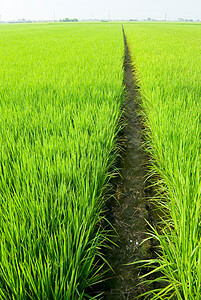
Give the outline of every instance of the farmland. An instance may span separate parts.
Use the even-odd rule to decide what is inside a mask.
[[[0,298],[5,299],[83,299],[85,288],[99,280],[96,265],[95,256],[99,255],[99,249],[105,238],[99,228],[95,228],[102,218],[101,211],[104,188],[110,177],[109,169],[113,163],[116,151],[114,147],[123,89],[123,72],[122,68],[123,56],[123,44],[121,26],[79,25],[38,25],[7,25],[0,28],[1,55],[0,126],[0,160],[1,164],[0,181],[0,233],[1,237],[0,256]]]
[[[102,251],[108,241],[109,236],[102,226],[105,222],[105,201],[110,193],[111,179],[116,171],[116,159],[121,147],[118,134],[122,127],[122,112],[125,108],[124,47],[121,23],[59,23],[42,24],[0,25],[0,55],[1,59],[0,76],[0,170],[0,299],[66,299],[70,300],[93,299],[88,289],[106,277],[103,266],[104,262]],[[138,87],[137,109],[133,116],[139,113],[143,126],[144,150],[149,158],[146,176],[155,193],[153,206],[162,219],[151,231],[151,237],[159,244],[156,248],[157,258],[144,261],[151,275],[144,278],[154,287],[152,280],[160,284],[141,297],[155,299],[201,299],[201,250],[200,147],[201,43],[200,39],[201,29],[200,24],[142,23],[124,23],[124,30],[132,60],[133,71]],[[139,133],[132,134],[129,126],[129,138],[134,137],[127,146],[133,158],[132,149],[139,142]],[[143,182],[143,172],[139,171],[140,165],[136,163],[136,182]],[[137,219],[144,218],[134,203],[135,212],[129,215],[137,215],[131,227],[135,225]],[[135,148],[135,158],[143,160]],[[124,160],[128,153],[124,145]],[[136,244],[140,254],[141,245]],[[129,158],[128,165],[134,162]],[[130,274],[134,273],[129,265]],[[128,180],[132,177],[128,171]],[[133,257],[132,249],[129,259]]]
[[[161,277],[157,281],[165,282],[166,286],[158,291],[152,299],[201,299],[201,238],[200,234],[201,214],[201,204],[200,191],[201,187],[200,176],[200,122],[201,70],[200,66],[201,56],[201,44],[200,39],[201,29],[200,25],[168,24],[138,24],[137,26],[131,25],[124,25],[133,60],[133,66],[135,70],[141,95],[140,105],[144,122],[146,139],[146,149],[150,156],[150,175],[155,181],[151,183],[157,186],[158,194],[155,205],[160,206],[164,220],[161,225],[161,231],[153,234],[160,244],[160,251],[155,263],[154,272],[161,269]]]

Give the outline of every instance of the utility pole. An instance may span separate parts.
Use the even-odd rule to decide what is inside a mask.
[[[108,22],[110,22],[110,11],[109,9],[108,18]]]
[[[55,21],[55,9],[54,11],[54,23]]]
[[[165,14],[165,23],[167,20],[167,11]]]

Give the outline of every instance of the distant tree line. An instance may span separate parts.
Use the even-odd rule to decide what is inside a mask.
[[[74,18],[75,19],[63,18],[65,19],[60,19],[60,22],[78,22],[78,19]]]

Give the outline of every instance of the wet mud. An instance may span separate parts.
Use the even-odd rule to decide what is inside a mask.
[[[142,148],[143,139],[142,136],[142,124],[138,113],[139,109],[137,102],[139,94],[132,67],[130,54],[127,42],[123,28],[123,32],[125,49],[124,72],[125,98],[123,110],[124,110],[123,117],[124,128],[119,132],[119,142],[122,150],[120,154],[121,158],[117,162],[117,166],[120,174],[110,182],[112,186],[111,192],[115,197],[108,196],[105,207],[104,214],[108,221],[101,225],[107,230],[110,230],[112,243],[108,243],[108,248],[104,248],[101,252],[110,265],[112,269],[107,272],[108,266],[106,265],[102,272],[106,272],[103,276],[105,280],[91,287],[88,291],[91,297],[97,297],[104,300],[133,300],[140,296],[147,291],[148,287],[143,283],[140,277],[148,271],[138,266],[140,265],[132,265],[133,262],[154,257],[153,245],[150,241],[142,242],[147,236],[147,232],[150,231],[146,221],[147,219],[154,227],[155,219],[152,213],[152,207],[150,204],[149,199],[153,197],[153,191],[145,180],[147,169],[149,159]],[[116,233],[110,228],[113,227]]]
[[[146,287],[141,283],[140,278],[144,271],[135,265],[128,265],[135,261],[152,257],[150,241],[140,244],[147,236],[148,227],[146,220],[150,219],[149,207],[145,193],[146,188],[145,183],[145,178],[147,158],[142,148],[142,135],[141,137],[142,127],[138,114],[137,95],[137,88],[131,65],[131,59],[125,35],[123,29],[125,49],[124,74],[124,81],[126,92],[126,98],[124,106],[125,111],[124,116],[126,125],[121,132],[121,141],[123,149],[121,156],[122,157],[119,168],[120,170],[120,175],[113,184],[115,191],[115,199],[108,201],[109,209],[107,218],[115,229],[118,235],[111,240],[117,245],[113,245],[105,252],[106,258],[114,272],[111,271],[105,275],[109,279],[103,284],[104,288],[103,300],[125,300],[136,299],[137,296],[141,295],[146,291]]]

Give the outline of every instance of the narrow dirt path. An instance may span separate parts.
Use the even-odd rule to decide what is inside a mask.
[[[103,299],[108,300],[127,300],[134,299],[145,291],[145,287],[142,285],[138,286],[140,281],[139,277],[143,272],[134,265],[125,265],[141,259],[147,258],[151,255],[149,248],[152,246],[148,243],[141,246],[140,244],[145,237],[144,232],[147,232],[147,225],[145,219],[148,219],[148,212],[146,208],[145,187],[144,183],[146,156],[141,148],[142,141],[141,136],[142,127],[137,113],[138,107],[135,102],[137,95],[135,81],[132,70],[131,60],[125,34],[123,29],[125,48],[124,75],[124,80],[126,91],[125,111],[126,125],[122,132],[124,150],[122,154],[121,171],[121,177],[115,181],[116,191],[116,197],[119,203],[113,200],[110,204],[110,210],[108,216],[109,221],[114,227],[118,234],[113,240],[119,247],[113,246],[107,253],[106,258],[112,267],[115,273],[110,272],[107,277],[111,278],[104,283],[104,294]]]

